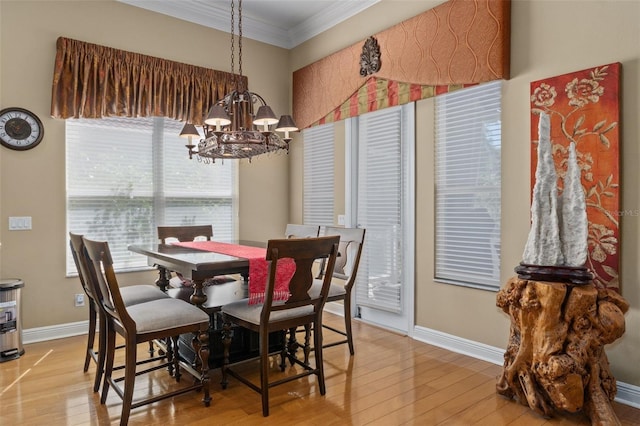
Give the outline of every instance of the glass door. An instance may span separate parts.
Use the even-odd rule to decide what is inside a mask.
[[[350,120],[347,127],[349,146],[347,159],[349,182],[347,189],[347,223],[367,230],[356,284],[355,315],[367,322],[408,334],[413,327],[414,261],[414,150],[414,103],[365,114]]]

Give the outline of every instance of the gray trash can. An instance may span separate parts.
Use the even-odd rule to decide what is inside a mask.
[[[24,282],[19,279],[0,279],[0,363],[17,358],[24,354],[22,342],[22,329],[20,309],[21,301],[20,296],[21,288],[24,287]]]

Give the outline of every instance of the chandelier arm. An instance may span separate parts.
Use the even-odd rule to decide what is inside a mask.
[[[263,105],[267,105],[267,103],[262,96],[257,93],[253,92],[248,92],[251,97],[252,102],[255,102],[256,97],[262,104]]]

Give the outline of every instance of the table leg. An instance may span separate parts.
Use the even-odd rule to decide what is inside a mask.
[[[190,298],[190,302],[195,305],[201,307],[207,300],[207,295],[203,291],[203,285],[204,279],[192,279],[194,291]]]
[[[159,277],[156,281],[155,284],[165,293],[169,285],[170,273],[167,269],[161,266],[157,266]]]

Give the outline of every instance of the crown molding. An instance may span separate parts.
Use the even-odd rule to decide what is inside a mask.
[[[351,1],[334,1],[320,12],[302,22],[291,29],[278,27],[247,15],[246,8],[243,14],[243,37],[259,41],[287,49],[290,49],[302,43],[345,20],[357,14],[381,0],[353,0]],[[116,0],[122,3],[159,13],[229,33],[230,29],[230,6],[219,2],[213,2],[202,0],[177,1],[173,0]]]
[[[381,0],[362,0],[358,1],[343,1],[331,7],[327,7],[321,12],[302,22],[293,28],[289,30],[289,37],[291,44],[288,48],[292,48],[306,41],[361,12],[379,2]]]

